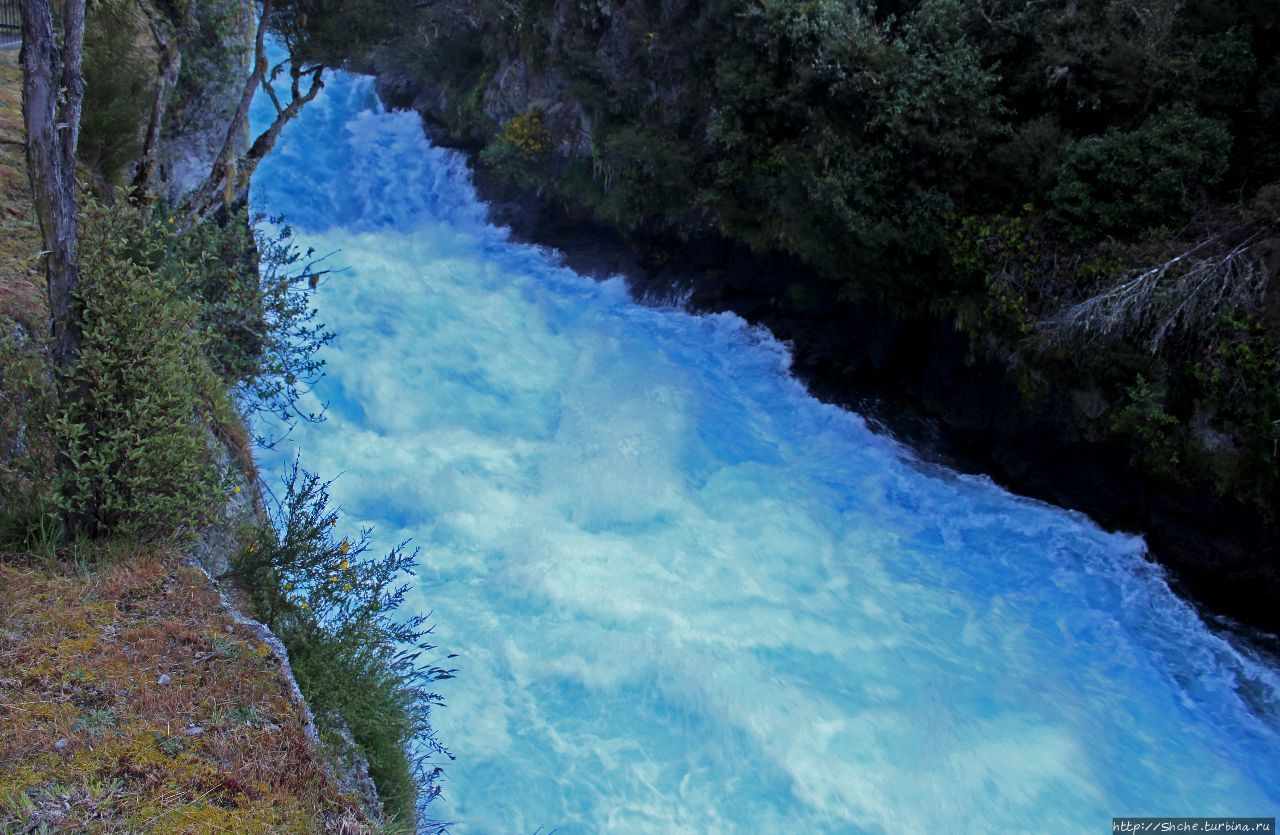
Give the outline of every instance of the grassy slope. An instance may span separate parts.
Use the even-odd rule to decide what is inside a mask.
[[[30,554],[0,552],[0,832],[77,831],[170,833],[364,831],[357,797],[341,795],[305,734],[303,715],[290,701],[287,683],[271,650],[231,620],[208,581],[173,555],[148,552],[120,554],[99,571],[61,572],[37,564]],[[35,335],[44,332],[48,309],[36,263],[41,241],[32,208],[21,142],[20,77],[16,51],[0,51],[0,327],[17,320]],[[193,725],[203,730],[190,737],[182,732]]]

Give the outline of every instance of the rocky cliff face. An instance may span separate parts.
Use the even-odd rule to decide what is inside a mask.
[[[253,43],[256,24],[256,5],[249,0],[206,0],[201,6],[201,22],[209,24],[195,27],[189,44],[181,45],[182,65],[177,87],[166,114],[157,155],[159,180],[156,191],[166,202],[176,203],[207,177],[221,149],[253,59]],[[240,140],[240,151],[247,150],[249,139],[247,126]]]

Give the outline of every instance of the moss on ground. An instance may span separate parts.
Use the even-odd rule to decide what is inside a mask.
[[[0,554],[0,710],[0,831],[39,831],[41,826],[75,831],[213,833],[364,831],[358,797],[340,794],[305,732],[305,717],[291,700],[277,660],[268,648],[227,613],[205,577],[174,558],[138,551],[95,573],[54,573],[20,564],[18,554]]]

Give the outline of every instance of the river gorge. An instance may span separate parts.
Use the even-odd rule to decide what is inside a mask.
[[[333,270],[315,297],[322,317],[337,335],[313,401],[329,405],[325,423],[301,426],[262,461],[268,473],[300,455],[305,467],[340,476],[333,487],[346,519],[372,527],[385,548],[410,537],[423,553],[411,596],[416,612],[431,614],[440,651],[458,654],[435,729],[457,757],[432,812],[459,833],[1104,831],[1113,815],[1272,815],[1280,802],[1280,675],[1250,651],[1207,629],[1193,609],[1173,594],[1139,538],[1104,532],[1082,515],[1009,494],[986,480],[929,464],[852,413],[816,401],[790,376],[788,347],[731,314],[703,315],[633,302],[621,277],[596,282],[564,267],[555,252],[519,242],[489,223],[461,155],[429,145],[416,113],[383,111],[371,79],[339,73],[285,134],[255,180],[254,207],[285,219]]]

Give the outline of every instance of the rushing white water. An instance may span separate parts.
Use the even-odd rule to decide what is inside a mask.
[[[619,280],[597,283],[558,267],[553,253],[514,243],[486,222],[459,157],[428,145],[416,115],[380,112],[368,80],[340,75],[287,133],[256,179],[255,205],[287,216],[303,241],[350,268],[321,287],[317,304],[337,336],[318,396],[331,404],[326,424],[301,427],[291,439],[307,467],[339,478],[335,492],[351,522],[375,525],[383,544],[411,535],[424,552],[413,605],[433,613],[437,640],[462,669],[435,721],[456,756],[435,815],[458,821],[455,833],[978,832],[1104,832],[1113,815],[1274,815],[1280,805],[1280,686],[1276,675],[1208,632],[1147,561],[1140,539],[1103,533],[1081,516],[1009,495],[986,481],[928,467],[855,416],[812,400],[789,376],[786,348],[732,316],[697,316],[633,305]]]

